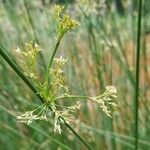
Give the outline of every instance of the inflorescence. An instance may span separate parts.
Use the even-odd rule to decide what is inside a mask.
[[[95,103],[109,116],[111,116],[111,110],[110,106],[115,106],[117,105],[115,101],[117,97],[117,89],[113,86],[107,86],[105,91],[102,95],[93,97],[88,96],[74,95],[70,94],[68,88],[67,84],[67,80],[64,71],[63,73],[63,68],[67,61],[68,60],[61,58],[63,57],[55,58],[54,58],[52,67],[48,68],[48,74],[50,82],[47,83],[47,80],[41,80],[39,74],[38,76],[37,64],[38,60],[37,62],[38,55],[41,50],[40,46],[35,43],[31,42],[27,44],[26,43],[23,50],[17,47],[14,52],[19,56],[19,61],[26,76],[29,77],[38,90],[45,103],[33,110],[25,112],[25,113],[19,116],[17,116],[17,118],[21,123],[25,123],[29,124],[33,122],[31,121],[38,120],[46,120],[46,121],[50,120],[53,115],[54,121],[54,131],[60,133],[62,132],[61,125],[63,122],[69,123],[73,121],[72,117],[72,113],[73,113],[77,110],[79,110],[81,105],[81,101],[72,106],[65,106],[59,105],[59,100],[72,99],[89,100]],[[61,40],[61,39],[66,32],[74,28],[78,25],[79,25],[79,22],[73,19],[68,15],[63,15],[64,6],[60,6],[56,5],[54,12],[54,13],[58,26],[57,28],[58,36],[57,40]]]

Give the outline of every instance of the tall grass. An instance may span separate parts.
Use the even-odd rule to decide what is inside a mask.
[[[139,0],[139,4],[138,17],[138,23],[137,38],[137,50],[136,54],[137,52],[136,57],[136,79],[135,94],[135,149],[137,150],[138,148],[138,124],[139,124],[138,121],[138,117],[139,101],[139,82],[140,66],[140,47],[141,39],[140,41],[141,37],[141,26],[142,10],[142,0]]]
[[[143,1],[143,17],[138,17],[142,20],[141,34],[137,35],[138,39],[136,41],[136,34],[140,33],[138,29],[141,21],[137,25],[138,11],[137,2],[128,0],[128,3],[124,3],[125,10],[124,15],[120,15],[115,9],[115,3],[108,1],[109,9],[103,15],[88,13],[83,9],[84,5],[77,8],[74,4],[67,5],[66,8],[69,13],[73,13],[80,21],[80,28],[69,34],[68,34],[60,45],[61,50],[56,55],[62,55],[68,58],[68,63],[65,69],[68,79],[69,86],[72,93],[84,95],[88,94],[92,95],[96,95],[103,92],[106,85],[114,84],[119,90],[118,101],[118,106],[114,111],[112,119],[104,115],[94,104],[85,101],[82,109],[74,116],[80,120],[72,125],[74,128],[92,148],[97,150],[102,149],[114,150],[137,149],[148,150],[150,146],[149,137],[150,139],[150,120],[149,115],[150,111],[148,106],[150,105],[149,92],[150,87],[149,57],[149,46],[150,14],[148,8],[150,1]],[[64,127],[64,131],[61,135],[53,134],[51,122],[45,123],[33,123],[32,127],[17,123],[15,117],[18,113],[26,110],[30,108],[34,108],[41,103],[31,91],[18,77],[6,63],[3,59],[0,58],[0,137],[0,149],[18,149],[22,148],[27,149],[63,149],[67,148],[74,149],[86,149],[79,141],[77,137]],[[11,53],[11,49],[17,46],[21,46],[26,42],[38,39],[38,42],[44,49],[42,53],[44,62],[49,62],[48,54],[52,52],[55,35],[55,27],[54,20],[51,13],[51,9],[52,5],[42,5],[41,1],[32,1],[28,2],[27,0],[15,1],[6,0],[5,3],[0,3],[0,35],[0,43],[7,48],[1,47],[13,60]],[[140,50],[142,55],[138,55]],[[139,57],[141,62],[139,67]],[[141,40],[141,46],[139,45]],[[139,77],[137,75],[141,73]]]

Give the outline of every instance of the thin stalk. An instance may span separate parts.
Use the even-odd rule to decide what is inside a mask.
[[[49,74],[49,69],[51,68],[54,57],[55,56],[60,43],[60,40],[62,39],[58,38],[57,42],[54,49],[52,56],[47,67],[45,77],[45,82],[47,86],[46,90],[47,88],[46,93],[47,97],[48,95],[48,91],[49,87],[48,89],[49,83],[49,77],[50,79]]]
[[[78,98],[87,99],[94,100],[92,98],[88,96],[74,95],[63,95],[65,96],[61,96],[53,99],[55,101],[59,99],[70,98],[76,98],[74,99]]]
[[[19,68],[9,56],[6,52],[7,51],[0,43],[0,54],[3,58],[11,67],[19,76],[28,86],[39,99],[44,103],[45,103],[45,101],[41,96],[38,91],[34,86],[25,76]],[[78,139],[90,150],[92,149],[90,147],[83,139],[70,125],[65,122],[64,118],[61,117],[61,119],[63,119],[65,123],[65,126],[75,134],[75,137],[76,135]],[[53,110],[51,109],[53,108],[49,107],[50,110]],[[53,58],[52,60],[49,62],[52,62]]]
[[[50,67],[51,68],[54,57],[56,54],[58,47],[60,43],[60,39],[59,38],[56,44],[51,58],[47,67],[46,71],[46,75],[45,76],[47,82],[48,79],[49,74],[48,76],[49,71]]]
[[[138,150],[138,113],[139,101],[138,96],[139,98],[139,81],[140,65],[140,47],[141,31],[141,26],[142,10],[142,0],[139,0],[138,15],[138,19],[137,34],[137,46],[136,61],[136,77],[135,92],[135,150]]]
[[[95,98],[99,98],[97,99],[104,98],[102,97],[109,95],[107,93],[103,93],[102,95],[96,97],[92,97],[84,95],[65,95],[58,97],[54,98],[53,100],[55,101],[59,99],[68,98],[74,98],[75,99],[79,98],[84,99],[95,100]]]
[[[81,140],[79,141],[83,141],[81,142],[85,144],[83,145],[87,145],[86,146],[89,150],[93,150],[92,149],[80,136],[76,133],[78,132],[75,132],[75,131],[70,125],[65,122],[65,125],[77,136],[75,137],[79,137],[77,138]]]

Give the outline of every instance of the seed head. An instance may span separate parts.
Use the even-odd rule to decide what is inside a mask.
[[[116,94],[117,93],[117,89],[113,86],[107,86],[106,89],[107,92],[111,94]]]
[[[79,22],[71,18],[69,15],[63,14],[64,6],[62,6],[56,5],[54,11],[54,15],[57,22],[58,27],[57,29],[58,35],[58,39],[61,39],[62,37],[67,31],[72,29],[79,25]]]

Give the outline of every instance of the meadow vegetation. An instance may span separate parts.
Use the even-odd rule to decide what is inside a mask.
[[[150,23],[149,0],[142,1],[130,0],[122,1],[124,0],[76,0],[71,2],[65,1],[58,3],[54,1],[42,0],[4,0],[0,2],[0,112],[0,149],[9,150],[14,150],[18,149],[25,150],[31,149],[58,150],[64,149],[83,150],[89,149],[98,150],[126,150],[131,149],[148,150],[150,146],[150,89]]]

